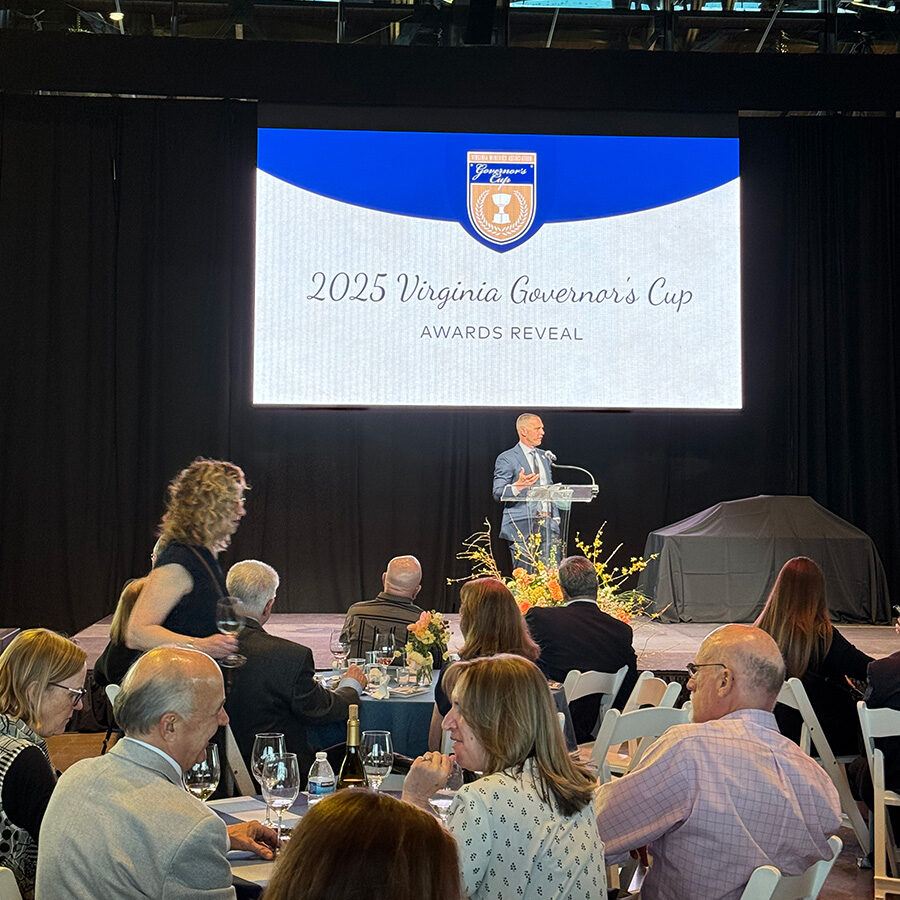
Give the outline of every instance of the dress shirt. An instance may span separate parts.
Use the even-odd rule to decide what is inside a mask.
[[[838,830],[841,820],[838,793],[824,770],[778,731],[773,714],[760,709],[743,709],[711,722],[674,726],[656,741],[633,772],[600,788],[597,797],[597,823],[609,860],[623,860],[630,849],[648,844],[653,861],[642,888],[642,900],[683,900],[690,897],[706,900],[737,900],[756,866],[774,865],[787,875],[800,874],[814,862],[830,855],[827,839]]]
[[[184,773],[180,765],[169,755],[159,748],[146,742],[130,736],[125,736],[122,740],[131,741],[154,752],[163,758],[173,767],[177,774],[177,778],[183,783]]]

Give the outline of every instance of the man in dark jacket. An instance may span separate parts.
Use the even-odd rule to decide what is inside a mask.
[[[561,607],[534,607],[528,611],[525,618],[533,637],[541,651],[537,664],[548,678],[562,682],[569,670],[615,672],[625,664],[629,670],[613,704],[618,710],[624,706],[637,679],[636,656],[632,646],[633,632],[629,625],[601,611],[597,605],[598,581],[593,564],[583,556],[569,556],[559,566],[559,582],[567,604]],[[578,742],[591,741],[597,721],[600,703],[599,695],[574,700],[570,708]]]
[[[244,665],[234,670],[233,680],[226,704],[236,742],[249,768],[255,734],[267,732],[282,732],[285,736],[286,750],[297,754],[301,778],[303,782],[316,754],[307,737],[307,727],[346,720],[350,703],[358,703],[366,684],[366,678],[360,667],[352,666],[334,691],[326,690],[313,679],[315,668],[311,648],[268,634],[263,627],[271,615],[279,582],[278,575],[270,565],[254,560],[246,560],[233,565],[227,575],[227,592],[240,600],[246,619],[245,627],[239,636],[240,652],[248,659]]]

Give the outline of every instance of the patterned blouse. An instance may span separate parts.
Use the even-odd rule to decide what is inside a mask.
[[[14,873],[24,900],[29,900],[33,897],[37,858],[37,845],[28,832],[11,822],[0,804],[0,865],[10,868]],[[47,759],[48,777],[53,777],[46,742],[21,720],[0,714],[0,797],[3,792],[3,783],[10,768],[21,752],[27,748],[37,746]]]
[[[506,772],[493,774],[461,787],[448,812],[447,825],[457,842],[462,873],[468,896],[474,900],[505,900],[524,897],[551,900],[595,900],[606,896],[606,887],[603,844],[599,836],[591,803],[567,818],[542,800],[534,777],[533,763],[529,761],[521,774]]]

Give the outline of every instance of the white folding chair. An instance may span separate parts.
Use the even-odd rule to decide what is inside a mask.
[[[853,829],[861,848],[867,853],[869,842],[869,833],[860,811],[851,793],[846,773],[845,765],[857,758],[853,755],[836,757],[833,753],[800,679],[793,677],[785,682],[778,696],[778,701],[799,711],[803,721],[800,744],[803,750],[817,760],[829,775],[839,794],[842,812],[847,824]],[[815,754],[811,751],[814,746]]]
[[[601,698],[597,721],[592,731],[596,734],[606,712],[612,706],[627,673],[627,666],[622,666],[616,673],[605,673],[594,671],[581,672],[574,669],[568,672],[563,683],[564,693],[568,704],[583,697],[600,694]],[[591,742],[585,742],[579,747],[590,747]]]
[[[640,742],[630,761],[626,771],[630,771],[639,761],[649,745],[673,725],[687,723],[689,719],[684,710],[667,707],[653,707],[622,713],[614,709],[608,710],[604,718],[592,751],[591,762],[598,770],[598,776],[602,784],[613,780],[607,757],[610,747],[627,741],[636,740]]]
[[[21,900],[21,895],[13,871],[7,867],[0,867],[0,900]]]
[[[111,683],[106,685],[105,689],[105,693],[110,703],[113,704],[117,695],[120,693],[121,689],[120,685]]]
[[[872,845],[874,849],[874,897],[878,900],[883,900],[887,892],[900,892],[900,867],[898,863],[898,852],[887,806],[900,806],[900,793],[885,788],[884,759],[882,750],[876,748],[874,742],[878,737],[900,736],[900,711],[889,709],[869,709],[863,701],[858,701],[857,706],[874,793],[873,812],[870,816],[872,827]],[[894,878],[888,875],[888,861]]]
[[[256,789],[237,744],[230,725],[225,725],[225,763],[233,778],[236,786],[241,795],[252,796],[256,794]]]
[[[654,676],[653,672],[645,671],[640,673],[629,698],[621,711],[625,713],[644,707],[673,708],[681,690],[681,685],[676,682],[667,683],[661,678]],[[637,741],[630,741],[621,745],[614,746],[607,752],[607,761],[612,775],[624,774],[630,767],[632,758],[637,749]]]
[[[630,695],[622,710],[623,713],[646,706],[661,707],[674,707],[681,690],[681,685],[676,682],[666,683],[662,678],[656,677],[652,671],[643,671],[639,675]]]
[[[741,896],[741,900],[816,900],[822,887],[842,848],[842,840],[835,835],[830,838],[828,842],[832,852],[831,858],[814,863],[804,873],[793,876],[784,875],[774,866],[761,866],[754,870]]]

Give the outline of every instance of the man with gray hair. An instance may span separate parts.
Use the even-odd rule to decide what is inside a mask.
[[[789,876],[801,873],[814,862],[831,856],[828,838],[841,826],[840,803],[835,787],[823,769],[789,739],[780,734],[772,711],[784,678],[784,664],[775,641],[761,629],[745,625],[726,625],[708,635],[689,669],[693,704],[693,723],[672,727],[649,748],[632,772],[599,788],[596,804],[598,828],[609,863],[626,859],[630,851],[646,847],[654,859],[641,889],[642,900],[674,900],[691,896],[708,900],[738,900],[755,867],[771,864]]]
[[[126,735],[105,755],[76,762],[61,776],[49,803],[40,832],[36,895],[40,900],[155,897],[179,900],[202,896],[208,900],[229,900],[236,897],[226,852],[230,849],[252,850],[268,860],[274,858],[275,832],[254,821],[228,826],[207,806],[184,789],[182,773],[204,757],[207,743],[220,725],[228,724],[222,675],[216,662],[199,651],[165,646],[151,650],[134,663],[126,675],[114,705],[116,719]]]
[[[547,458],[546,451],[539,449],[544,435],[544,427],[541,418],[533,413],[523,413],[516,419],[516,429],[519,440],[515,446],[498,455],[494,469],[492,494],[495,501],[501,502],[505,489],[511,485],[514,496],[536,485],[548,485],[552,483],[551,460]],[[559,536],[558,510],[553,506],[537,517],[533,517],[525,502],[503,502],[503,511],[499,536],[509,544],[513,568],[522,567],[529,571],[533,569],[526,544],[529,536],[534,531],[539,531],[544,541],[551,540]]]
[[[599,586],[597,573],[592,562],[583,556],[578,555],[565,558],[559,566],[559,582],[566,605],[555,607],[532,607],[524,617],[533,638],[540,648],[540,656],[536,663],[549,679],[563,682],[569,670],[616,672],[624,665],[628,670],[612,706],[621,710],[630,695],[637,678],[636,656],[632,646],[633,632],[630,625],[600,610],[597,604]],[[576,737],[579,742],[592,741],[598,722],[601,696],[593,695],[571,702],[570,707]]]
[[[239,637],[240,651],[246,658],[246,663],[233,671],[227,708],[236,742],[249,767],[256,733],[279,732],[284,733],[287,750],[296,753],[303,785],[316,752],[308,738],[307,729],[312,726],[347,720],[350,703],[357,703],[366,685],[366,676],[358,666],[352,666],[335,690],[326,690],[314,680],[315,667],[311,650],[304,645],[269,634],[264,628],[272,613],[279,581],[278,573],[270,566],[255,559],[235,563],[228,571],[226,582],[228,593],[239,600],[245,616],[245,626]]]
[[[342,638],[350,643],[350,655],[361,658],[365,652],[373,650],[376,634],[393,634],[397,650],[406,644],[407,626],[417,621],[423,610],[413,602],[421,590],[422,571],[420,563],[413,555],[397,556],[391,560],[382,576],[383,590],[373,600],[354,603],[348,610],[342,630]]]

